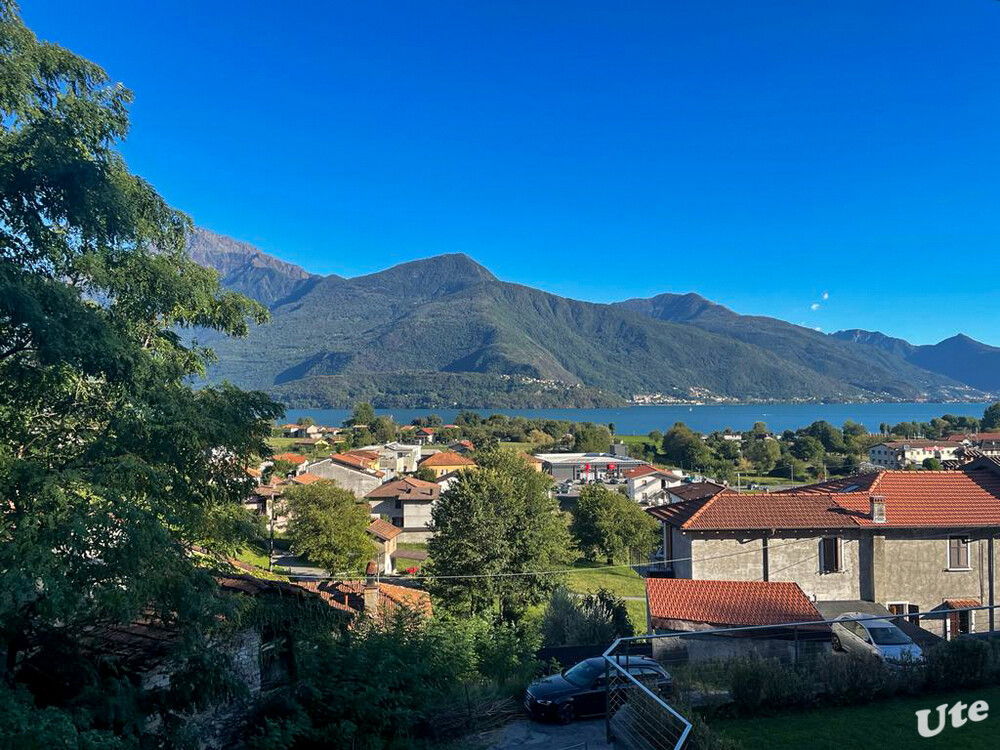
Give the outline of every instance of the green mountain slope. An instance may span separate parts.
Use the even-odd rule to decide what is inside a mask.
[[[346,406],[362,397],[384,406],[476,406],[505,407],[594,406],[620,404],[633,395],[655,393],[686,399],[827,400],[941,398],[969,395],[970,389],[944,376],[930,372],[878,348],[840,340],[773,319],[739,315],[695,295],[667,295],[612,305],[576,301],[501,280],[463,254],[450,254],[404,264],[358,278],[318,277],[266,255],[215,241],[213,252],[194,257],[218,269],[228,287],[248,292],[270,306],[273,319],[241,341],[200,334],[202,342],[215,347],[219,359],[209,377],[269,391],[294,406]]]
[[[939,372],[932,372],[907,360],[889,348],[861,346],[854,342],[833,337],[814,330],[769,317],[741,315],[694,294],[664,294],[650,299],[629,300],[618,304],[622,307],[661,320],[678,322],[751,344],[788,362],[796,363],[817,373],[865,392],[896,399],[920,398],[927,396],[945,399],[970,397],[969,384]]]
[[[903,340],[889,337],[881,333],[852,329],[829,334],[835,338],[863,343],[875,348],[900,354],[912,365],[967,383],[976,388],[994,393],[1000,391],[1000,348],[990,346],[962,334],[954,336],[932,345],[915,346]]]

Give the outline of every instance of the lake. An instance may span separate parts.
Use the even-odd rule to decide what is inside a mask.
[[[906,421],[925,421],[944,414],[981,417],[988,403],[872,403],[868,404],[756,404],[691,406],[683,405],[665,405],[594,409],[469,409],[485,416],[496,413],[517,416],[604,424],[613,423],[618,434],[645,434],[653,430],[664,431],[680,420],[696,431],[705,433],[728,428],[738,431],[748,429],[757,421],[764,421],[773,432],[799,428],[818,420],[825,420],[837,426],[849,419],[863,424],[875,433],[883,422],[894,424]],[[376,409],[376,414],[388,414],[399,424],[408,424],[415,418],[436,414],[446,423],[453,422],[460,409]],[[345,409],[289,409],[284,420],[293,421],[306,415],[322,425],[340,425],[352,412]]]

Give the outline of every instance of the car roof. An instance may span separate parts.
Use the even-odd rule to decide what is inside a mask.
[[[852,613],[845,613],[835,618],[838,620],[857,620],[861,625],[866,626],[871,625],[890,626],[895,625],[886,619],[874,617],[869,614],[867,615],[863,613],[854,612]]]
[[[651,666],[660,667],[660,664],[651,658],[642,656],[627,656],[624,655],[612,657],[620,666]]]

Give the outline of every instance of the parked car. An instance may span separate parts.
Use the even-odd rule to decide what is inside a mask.
[[[531,719],[549,719],[568,724],[578,717],[604,715],[606,708],[608,688],[604,657],[595,657],[582,661],[557,675],[553,675],[531,684],[526,690],[524,704]],[[667,696],[672,691],[672,678],[657,661],[646,657],[611,657],[624,669],[652,690]],[[615,690],[627,689],[621,680],[614,680]]]
[[[899,662],[908,660],[913,661],[923,661],[923,652],[904,631],[887,619],[872,619],[870,615],[855,612],[842,614],[836,618],[832,626],[833,634],[833,646],[835,650],[851,653],[872,654],[885,661]]]

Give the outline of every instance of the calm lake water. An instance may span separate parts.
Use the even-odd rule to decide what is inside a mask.
[[[496,413],[518,416],[574,421],[588,421],[601,424],[614,423],[618,434],[645,434],[653,430],[663,431],[679,420],[700,433],[729,428],[735,430],[747,430],[757,421],[764,421],[772,431],[800,428],[818,420],[825,420],[840,427],[847,419],[864,424],[874,433],[882,422],[893,424],[906,421],[926,421],[944,414],[981,417],[988,403],[880,403],[876,404],[766,404],[685,406],[681,405],[646,406],[600,409],[473,409],[484,416]],[[436,414],[446,423],[454,421],[459,409],[376,409],[376,413],[390,415],[398,424],[408,424],[415,418]],[[351,410],[293,409],[286,412],[285,421],[293,421],[302,416],[312,417],[318,424],[338,425],[349,416]]]

